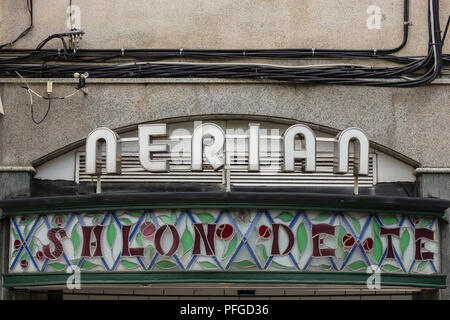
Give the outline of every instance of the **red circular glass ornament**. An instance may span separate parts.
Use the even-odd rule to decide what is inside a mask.
[[[230,240],[234,233],[234,228],[229,224],[222,224],[217,228],[216,233],[217,238],[221,239],[225,241]]]
[[[258,230],[259,235],[262,239],[266,240],[270,238],[272,234],[272,232],[270,228],[265,225],[261,225]]]
[[[354,245],[355,241],[354,237],[351,234],[347,233],[349,234],[345,234],[342,239],[342,244],[346,247],[352,247]]]
[[[371,251],[373,248],[373,240],[372,238],[368,238],[366,239],[365,239],[363,243],[363,247],[365,251]]]
[[[155,235],[156,229],[155,225],[153,223],[149,222],[145,222],[140,226],[141,233],[146,239],[150,239]]]

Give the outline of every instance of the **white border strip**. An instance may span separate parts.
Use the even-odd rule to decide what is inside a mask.
[[[34,167],[16,166],[0,166],[0,172],[29,172],[35,174],[36,172],[35,168]]]
[[[431,174],[435,173],[450,174],[450,168],[418,168],[415,170],[416,174]]]

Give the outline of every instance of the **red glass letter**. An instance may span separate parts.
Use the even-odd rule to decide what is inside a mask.
[[[177,229],[172,225],[163,225],[156,231],[155,238],[155,247],[158,252],[162,255],[165,256],[169,256],[173,255],[176,251],[179,245],[180,239]],[[164,253],[161,244],[162,237],[167,228],[171,231],[173,242],[171,247],[167,253]]]
[[[399,237],[400,233],[400,228],[396,228],[390,229],[382,227],[380,229],[380,236],[383,235],[387,235],[388,242],[387,253],[386,258],[395,258],[394,252],[393,251],[392,236],[394,236]]]
[[[312,232],[313,248],[312,257],[335,257],[335,249],[327,248],[320,248],[323,243],[323,238],[320,237],[321,234],[325,234],[335,236],[335,227],[327,224],[317,224],[312,226]]]
[[[195,234],[195,238],[193,251],[193,255],[201,254],[201,242],[205,243],[204,244],[205,250],[206,255],[215,255],[214,234],[215,234],[216,224],[207,224],[207,236],[205,233],[203,226],[205,224],[194,224]]]
[[[421,252],[424,247],[424,243],[422,243],[422,239],[434,240],[434,231],[424,228],[417,228],[419,229],[415,229],[415,259],[418,260],[433,260],[434,254],[431,252]]]
[[[50,244],[46,245],[43,246],[43,251],[45,256],[51,260],[55,260],[59,258],[60,258],[63,253],[63,246],[60,240],[67,237],[66,231],[64,229],[60,228],[52,228],[47,232],[48,240],[49,238],[51,244],[53,245],[54,249],[52,252],[50,249]],[[57,236],[57,234],[60,238],[59,240]]]
[[[95,257],[99,257],[103,256],[102,252],[101,241],[101,235],[103,230],[103,226],[96,225],[98,226],[82,226],[83,240],[83,246],[81,256],[84,257],[89,257],[93,256]],[[93,255],[91,255],[91,246],[95,246],[95,251]],[[91,242],[92,233],[93,233],[95,238],[95,242]]]
[[[279,227],[282,226],[288,236],[288,243],[287,247],[282,254],[283,255],[289,253],[292,248],[294,244],[294,236],[292,232],[289,227],[283,224],[272,224],[273,234],[273,241],[272,246],[271,255],[280,255],[279,242]]]
[[[122,237],[123,243],[122,256],[143,256],[144,254],[144,248],[129,248],[129,234],[131,227],[132,226],[127,226],[123,225],[122,228]]]

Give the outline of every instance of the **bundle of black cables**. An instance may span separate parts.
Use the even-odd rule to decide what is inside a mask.
[[[428,54],[424,57],[400,57],[391,55],[404,47],[408,38],[409,10],[409,0],[404,0],[404,34],[402,43],[397,48],[380,50],[337,50],[315,49],[273,49],[251,50],[190,50],[178,49],[126,50],[122,49],[112,50],[82,50],[72,53],[44,49],[45,44],[50,40],[56,38],[63,39],[63,34],[52,35],[45,40],[34,50],[14,49],[0,50],[0,77],[13,77],[18,72],[26,77],[72,77],[75,72],[89,72],[90,78],[185,78],[190,77],[199,78],[264,79],[300,83],[315,83],[393,87],[416,87],[431,83],[440,73],[443,65],[450,65],[450,55],[443,55],[439,19],[439,0],[428,0],[428,13],[429,35]],[[161,60],[174,58],[207,59],[245,59],[249,58],[284,59],[316,58],[325,59],[377,59],[390,61],[401,65],[394,67],[375,67],[350,64],[331,64],[311,66],[295,66],[241,63],[187,63],[161,62]],[[135,60],[131,63],[118,63],[113,61],[126,58]]]

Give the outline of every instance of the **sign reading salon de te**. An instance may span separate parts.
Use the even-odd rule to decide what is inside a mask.
[[[62,272],[78,267],[83,271],[104,271],[213,270],[321,271],[365,272],[368,266],[374,265],[380,267],[382,272],[435,274],[439,272],[438,227],[437,217],[368,214],[351,212],[329,212],[304,210],[200,209],[160,209],[156,210],[78,212],[59,214],[19,216],[11,217],[10,272]]]

